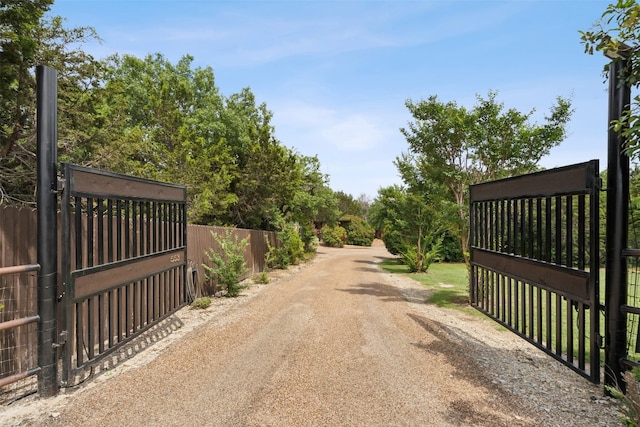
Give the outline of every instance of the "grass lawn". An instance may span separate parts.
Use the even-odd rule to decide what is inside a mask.
[[[383,269],[395,274],[403,274],[421,283],[428,289],[433,292],[428,302],[441,307],[459,308],[470,309],[468,304],[469,292],[469,281],[467,267],[465,263],[436,263],[432,264],[426,273],[408,273],[408,267],[399,259],[387,259],[380,265]]]

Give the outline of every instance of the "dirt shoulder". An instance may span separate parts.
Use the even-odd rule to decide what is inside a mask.
[[[427,293],[417,282],[381,271],[377,264],[390,255],[379,243],[370,248],[320,248],[317,258],[308,264],[272,274],[271,284],[252,286],[236,299],[217,299],[206,311],[183,309],[145,337],[120,353],[120,360],[80,386],[64,390],[59,396],[50,399],[28,398],[0,409],[2,425],[36,425],[55,426],[78,425],[153,425],[296,426],[300,425],[543,426],[622,426],[613,401],[603,396],[603,391],[489,319],[423,303]]]

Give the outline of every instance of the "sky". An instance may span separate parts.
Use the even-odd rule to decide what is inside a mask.
[[[92,26],[103,41],[85,44],[84,49],[99,60],[115,53],[142,56],[159,52],[174,64],[184,55],[193,55],[195,67],[212,67],[219,91],[227,97],[247,87],[272,112],[276,138],[284,145],[305,156],[317,156],[333,190],[374,199],[379,188],[402,183],[393,161],[409,147],[400,131],[413,119],[404,103],[409,99],[415,102],[436,95],[441,102],[453,102],[472,109],[478,98],[494,90],[504,107],[532,113],[531,122],[541,124],[558,97],[570,98],[574,111],[565,140],[540,162],[542,167],[552,168],[599,158],[601,169],[606,169],[608,86],[601,70],[608,60],[601,55],[585,55],[579,32],[590,29],[601,16],[610,1],[592,0],[322,0],[56,0],[49,13],[66,18],[66,27]]]

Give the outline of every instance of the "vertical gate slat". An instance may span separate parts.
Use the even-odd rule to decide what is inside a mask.
[[[566,197],[566,266],[571,268],[574,265],[573,260],[573,197],[570,195]]]
[[[585,320],[585,307],[582,302],[578,302],[577,306],[578,320],[578,368],[584,370],[585,368],[585,333],[586,329]]]
[[[586,248],[586,239],[587,235],[586,222],[586,217],[585,213],[586,209],[585,202],[585,195],[580,195],[578,198],[578,245],[577,249],[578,259],[577,269],[584,270],[586,266],[586,257],[587,253]]]
[[[87,262],[87,267],[92,267],[94,264],[94,238],[95,234],[94,227],[93,198],[87,198],[87,231],[86,238]]]

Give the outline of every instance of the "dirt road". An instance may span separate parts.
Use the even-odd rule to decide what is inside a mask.
[[[601,399],[601,387],[592,385],[563,367],[556,367],[562,375],[573,378],[565,386],[583,389],[571,397],[582,404],[574,414],[554,413],[554,393],[545,397],[551,410],[536,410],[532,400],[492,377],[497,354],[505,353],[510,359],[500,362],[516,369],[517,381],[530,381],[542,374],[540,367],[547,357],[483,318],[424,304],[426,293],[420,286],[384,272],[375,265],[389,255],[379,243],[371,248],[320,249],[317,259],[291,275],[229,302],[222,314],[214,315],[160,352],[153,360],[138,364],[118,374],[49,402],[39,414],[23,418],[20,425],[83,426],[458,426],[605,425],[616,425],[615,411],[609,402]],[[521,361],[521,356],[536,361],[537,367]]]

